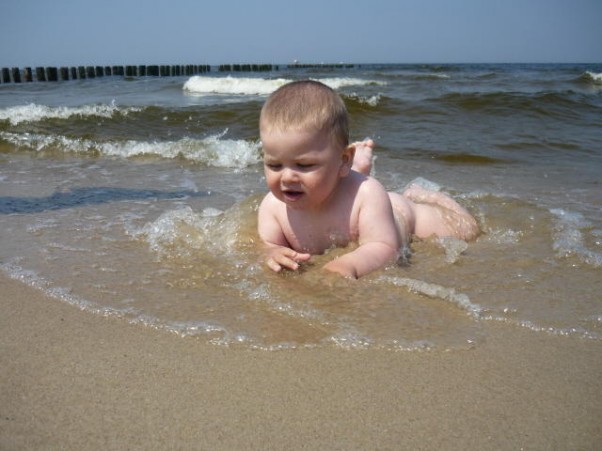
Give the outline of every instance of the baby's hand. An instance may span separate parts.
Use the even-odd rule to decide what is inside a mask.
[[[286,247],[278,246],[269,249],[266,262],[269,268],[276,272],[280,272],[284,268],[291,270],[297,270],[299,267],[299,262],[304,262],[310,259],[311,255],[307,253],[300,253]]]

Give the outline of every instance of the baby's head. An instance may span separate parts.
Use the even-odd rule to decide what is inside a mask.
[[[331,88],[319,82],[310,80],[304,80],[288,83],[272,93],[262,108],[259,125],[261,134],[273,131],[308,131],[327,132],[335,145],[343,149],[349,145],[349,131],[347,110],[341,97]]]

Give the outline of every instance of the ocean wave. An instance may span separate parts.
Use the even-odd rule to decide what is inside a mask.
[[[370,107],[375,108],[379,105],[382,99],[382,94],[377,94],[369,96],[364,96],[354,93],[356,92],[344,95],[343,97],[350,102],[354,102],[360,106],[366,106]]]
[[[602,339],[602,336],[598,333],[580,326],[557,327],[542,325],[532,321],[510,318],[504,314],[484,312],[479,319],[486,321],[497,321],[525,328],[534,332],[542,333],[542,332],[558,336],[576,336],[588,339],[598,340]]]
[[[409,291],[424,295],[431,298],[440,299],[451,303],[463,310],[471,317],[478,319],[481,313],[482,309],[480,305],[472,303],[466,294],[456,292],[454,288],[450,288],[420,280],[400,277],[381,276],[377,280],[381,282],[388,283],[397,286],[406,287]]]
[[[225,77],[219,77],[193,76],[184,83],[183,90],[191,94],[201,95],[214,94],[241,95],[268,95],[279,87],[291,81],[287,79],[271,79],[236,77],[229,76]]]
[[[564,258],[574,256],[584,263],[597,268],[602,267],[602,254],[589,249],[585,244],[582,229],[592,225],[579,213],[566,211],[562,209],[551,209],[550,212],[554,215],[556,220],[554,225],[553,240],[553,248],[556,252],[557,257]]]
[[[495,115],[505,116],[514,115],[518,112],[524,112],[543,117],[558,117],[565,118],[569,115],[576,116],[575,110],[589,107],[587,100],[571,91],[564,92],[544,91],[536,93],[506,92],[476,93],[451,93],[432,100],[441,104],[446,108],[451,108],[463,110],[484,112]]]
[[[453,78],[449,75],[444,73],[417,73],[412,72],[408,73],[402,73],[393,75],[388,75],[382,74],[385,76],[402,80],[426,81],[431,80],[437,81],[440,80],[447,80]]]
[[[203,239],[207,232],[215,221],[216,216],[209,214],[207,215],[195,213],[189,206],[184,208],[163,213],[158,219],[144,226],[141,230],[134,233],[135,236],[144,238],[148,243],[150,248],[160,256],[171,256],[175,255],[180,256],[184,255],[188,256],[207,245],[211,246],[212,240]],[[184,228],[185,232],[181,232]]]
[[[294,80],[282,78],[270,79],[226,76],[228,77],[219,77],[193,76],[183,84],[183,90],[190,94],[197,95],[252,95],[267,96],[277,89]],[[380,85],[385,83],[374,80],[369,80],[346,77],[339,77],[335,78],[329,78],[315,79],[336,90],[349,86]]]
[[[313,79],[319,81],[336,90],[346,87],[353,86],[383,86],[387,84],[386,82],[375,80],[369,79],[365,79],[349,77],[339,77],[335,78],[329,78]]]
[[[597,86],[602,86],[602,73],[596,73],[589,71],[585,71],[582,75],[578,77],[577,81],[579,82],[596,85]]]
[[[180,158],[214,167],[242,169],[260,162],[260,143],[241,140],[223,139],[224,133],[208,137],[203,139],[183,138],[177,141],[159,142],[148,142],[132,140],[117,142],[101,142],[85,139],[76,139],[63,136],[35,134],[26,133],[22,134],[6,132],[0,132],[0,139],[18,147],[22,147],[40,152],[45,151],[53,151],[127,158],[142,156],[152,156],[169,159]]]
[[[65,106],[54,107],[32,103],[27,105],[21,105],[0,109],[0,121],[7,121],[12,125],[17,125],[21,123],[37,122],[48,119],[68,119],[74,116],[85,117],[90,117],[94,116],[99,117],[109,118],[116,114],[126,115],[133,112],[138,112],[142,110],[141,108],[129,107],[119,107],[113,102],[109,104],[85,105],[77,107],[63,107]]]
[[[112,316],[123,317],[128,314],[136,313],[136,310],[131,308],[121,309],[116,309],[100,305],[94,302],[71,293],[70,289],[64,287],[56,286],[49,280],[32,270],[26,269],[13,262],[9,262],[0,264],[0,271],[10,278],[42,292],[47,296],[64,302],[85,311],[103,316]]]

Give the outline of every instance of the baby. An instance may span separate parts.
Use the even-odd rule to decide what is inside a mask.
[[[400,249],[406,247],[412,234],[422,238],[433,236],[453,236],[465,240],[473,239],[478,233],[478,226],[474,218],[456,202],[445,194],[428,190],[414,184],[401,193],[388,193],[380,183],[370,176],[374,143],[370,140],[349,144],[348,117],[344,102],[336,92],[322,83],[307,80],[290,83],[281,87],[270,96],[262,108],[259,125],[264,157],[264,170],[269,192],[260,204],[258,216],[258,233],[266,248],[266,260],[268,267],[277,272],[283,269],[298,270],[299,263],[308,261],[312,254],[321,254],[332,247],[344,247],[353,242],[359,244],[355,249],[327,263],[323,269],[349,277],[358,278],[393,262],[398,258]]]

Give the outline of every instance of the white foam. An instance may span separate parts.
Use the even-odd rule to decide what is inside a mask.
[[[367,105],[371,107],[375,107],[379,104],[381,99],[381,95],[380,94],[376,94],[369,97],[362,96],[356,93],[350,93],[352,94],[347,94],[346,97],[350,98],[361,104]]]
[[[111,104],[86,105],[77,107],[66,107],[62,106],[56,107],[34,104],[16,106],[0,109],[0,120],[8,120],[11,125],[17,125],[23,122],[35,122],[47,119],[67,119],[73,116],[77,116],[84,117],[93,116],[109,118],[116,114],[126,115],[133,112],[141,111],[141,108],[128,107],[128,108],[117,107],[113,101]]]
[[[275,79],[271,79],[240,77],[234,77],[230,76],[224,77],[193,76],[183,84],[183,90],[194,95],[213,95],[217,94],[228,95],[254,95],[267,96],[277,89],[294,80],[281,78]],[[345,77],[332,78],[315,79],[336,90],[348,86],[379,85],[387,84],[379,81]],[[379,101],[377,97],[375,101]]]
[[[595,84],[602,84],[602,73],[595,73],[590,71],[586,71],[584,75],[587,79],[592,81]]]
[[[468,247],[468,243],[464,241],[454,237],[440,237],[435,241],[445,250],[446,256],[446,262],[450,264],[456,263],[462,254],[466,251]]]
[[[182,337],[193,336],[204,334],[219,334],[221,338],[215,338],[210,341],[214,344],[229,344],[233,339],[228,339],[228,331],[221,325],[209,322],[201,321],[161,321],[155,317],[145,314],[141,314],[127,321],[131,324],[139,324],[159,330],[163,330],[174,333]]]
[[[550,211],[556,218],[553,235],[553,247],[558,257],[562,258],[574,256],[583,262],[594,267],[602,267],[602,254],[594,251],[586,247],[581,229],[590,226],[589,222],[583,218],[581,214],[574,212],[569,212],[562,209],[551,209]]]
[[[152,250],[161,256],[184,255],[190,255],[196,251],[204,247],[205,242],[202,238],[202,232],[208,228],[208,219],[201,216],[196,213],[189,207],[185,207],[177,210],[171,210],[164,213],[156,220],[147,224],[140,230],[134,233],[135,236],[142,237],[146,240]],[[185,228],[189,233],[183,232],[181,228]],[[192,235],[190,231],[196,232]]]
[[[69,288],[53,286],[51,282],[34,271],[25,269],[14,263],[4,263],[0,265],[0,270],[4,272],[8,277],[40,291],[52,298],[65,302],[82,310],[97,314],[104,316],[114,316],[123,317],[124,315],[136,313],[136,310],[131,308],[121,309],[121,310],[99,305],[93,302],[73,294]]]
[[[193,76],[184,83],[183,90],[196,95],[217,94],[242,95],[268,95],[279,87],[291,81],[286,79],[239,78],[230,76],[224,77],[219,77]]]
[[[333,343],[338,347],[345,349],[366,349],[372,346],[374,342],[370,338],[356,333],[350,332],[340,332],[329,337],[328,340]]]
[[[58,135],[49,136],[40,134],[0,132],[0,138],[17,146],[27,147],[36,151],[55,150],[73,153],[99,153],[106,156],[127,158],[141,156],[154,156],[170,159],[181,158],[214,167],[232,168],[241,169],[256,164],[260,162],[260,143],[241,140],[222,139],[224,133],[202,139],[184,138],[177,141],[157,142],[149,142],[130,140],[119,142],[98,142],[91,140],[70,138]]]
[[[488,313],[483,312],[480,316],[480,320],[491,321],[497,321],[525,328],[535,332],[544,332],[552,335],[565,336],[579,336],[583,338],[598,340],[602,339],[602,336],[596,332],[588,330],[580,326],[570,327],[556,327],[540,325],[532,321],[509,318],[503,315]]]
[[[351,77],[338,77],[334,78],[313,79],[319,81],[336,90],[340,89],[344,87],[355,86],[363,86],[370,85],[383,86],[388,83],[380,81],[375,80],[355,78]]]
[[[416,76],[416,78],[421,79],[451,79],[451,76],[447,74],[439,73],[437,74],[420,74]]]
[[[425,189],[433,191],[441,191],[441,186],[436,183],[422,177],[417,177],[405,186],[408,188],[412,185],[417,185]]]
[[[501,245],[514,245],[519,243],[525,233],[521,231],[516,231],[512,229],[488,229],[486,235],[482,238],[493,243]]]
[[[425,295],[431,298],[435,298],[450,302],[467,312],[471,316],[475,318],[479,318],[482,308],[477,304],[472,303],[467,295],[462,293],[458,293],[452,288],[447,288],[440,285],[431,283],[424,281],[415,279],[387,276],[381,276],[376,280],[398,286],[406,287],[409,290],[416,293]]]

